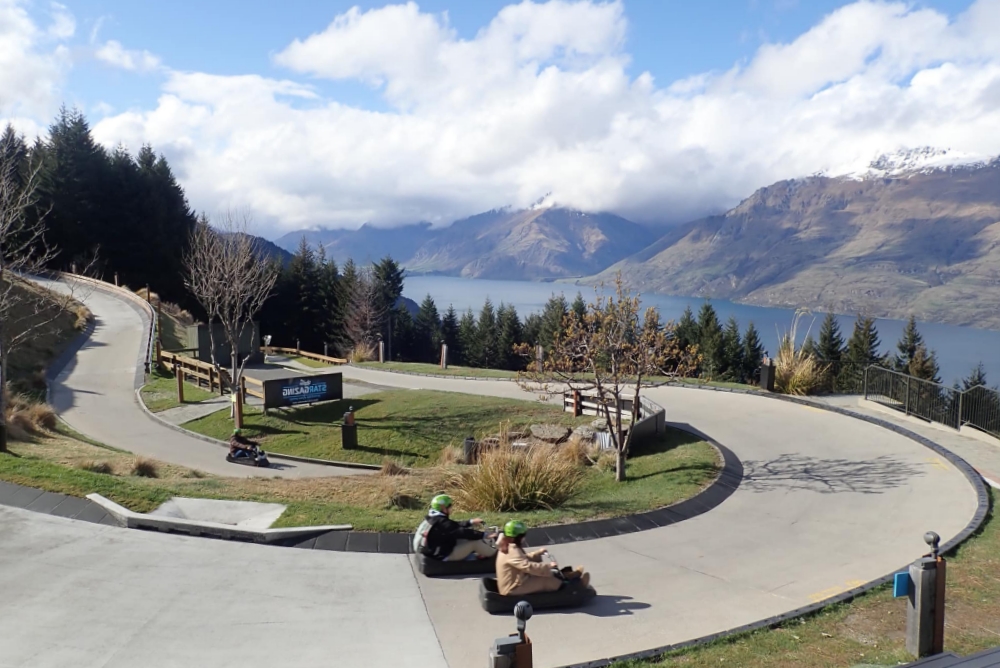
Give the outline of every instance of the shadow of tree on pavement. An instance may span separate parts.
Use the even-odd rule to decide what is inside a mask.
[[[925,471],[920,467],[894,457],[886,455],[867,460],[825,459],[796,454],[784,454],[767,461],[744,461],[744,478],[741,488],[755,492],[763,492],[777,490],[804,490],[827,494],[836,493],[851,493],[876,494],[904,485],[911,477],[924,475]]]

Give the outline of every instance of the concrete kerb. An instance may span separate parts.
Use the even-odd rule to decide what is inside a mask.
[[[223,539],[267,544],[315,535],[332,531],[350,531],[353,525],[329,525],[256,530],[232,525],[136,513],[94,492],[85,497],[98,505],[120,522],[122,526],[132,529],[143,529],[200,536],[216,537]]]
[[[970,521],[960,533],[940,547],[942,555],[949,553],[979,530],[989,513],[990,499],[985,480],[965,460],[939,445],[917,434],[892,423],[848,410],[797,397],[730,388],[676,384],[687,389],[726,392],[762,396],[829,411],[865,421],[884,428],[911,439],[946,458],[964,474],[977,493],[978,508]],[[669,653],[711,643],[717,640],[775,627],[792,620],[812,615],[832,605],[848,602],[861,595],[888,584],[896,573],[907,569],[910,564],[905,564],[886,575],[855,588],[807,606],[736,628],[683,642],[619,656],[563,666],[558,668],[605,668],[619,662],[654,659]],[[991,482],[991,486],[1000,488]]]
[[[141,387],[135,391],[136,402],[148,418],[162,425],[175,431],[208,443],[221,447],[228,448],[229,444],[223,441],[188,430],[179,425],[173,424],[159,417],[147,408],[141,398]],[[324,465],[334,467],[367,470],[381,470],[380,465],[338,461],[303,457],[267,451],[268,458]]]

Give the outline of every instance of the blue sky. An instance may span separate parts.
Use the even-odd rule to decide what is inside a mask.
[[[232,205],[252,208],[264,235],[317,226],[393,225],[421,221],[442,224],[498,206],[528,206],[548,194],[545,204],[617,213],[641,222],[672,223],[726,210],[764,185],[816,174],[865,174],[873,160],[921,148],[938,163],[970,161],[1000,155],[1000,0],[928,0],[921,2],[798,0],[735,0],[697,3],[671,0],[430,1],[412,4],[242,0],[143,2],[119,0],[0,0],[0,123],[11,122],[28,136],[43,134],[61,103],[85,111],[99,143],[136,150],[146,142],[167,157],[195,209],[211,214]]]
[[[334,17],[357,5],[364,10],[385,6],[385,2],[357,2],[305,0],[172,0],[163,3],[128,0],[66,0],[65,4],[78,21],[77,42],[87,44],[97,27],[97,41],[115,39],[128,48],[147,50],[160,57],[169,68],[231,75],[251,73],[310,81],[272,62],[272,56],[297,38],[303,38],[325,28]],[[750,58],[761,43],[790,41],[817,23],[824,15],[848,3],[832,0],[624,0],[625,12],[629,22],[626,47],[633,60],[627,71],[634,76],[648,70],[661,85],[704,71],[724,70]],[[74,70],[65,89],[72,102],[87,110],[102,101],[119,110],[153,103],[159,92],[159,78],[117,71],[93,60]],[[471,39],[509,2],[494,0],[426,0],[417,3],[422,11],[448,14],[449,22],[461,38]],[[385,107],[376,89],[358,82],[312,83],[342,102],[378,109]],[[970,0],[934,0],[907,4],[932,7],[953,15],[967,8]],[[38,2],[33,8],[40,17],[48,7]]]

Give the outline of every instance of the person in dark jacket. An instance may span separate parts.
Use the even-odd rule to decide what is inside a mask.
[[[479,518],[462,521],[455,521],[450,518],[452,499],[446,495],[438,495],[432,501],[430,511],[418,529],[415,538],[415,547],[423,554],[434,559],[452,561],[461,561],[474,554],[480,559],[493,558],[496,553],[496,548],[488,543],[485,539],[494,537],[472,527],[483,523]]]
[[[242,435],[241,429],[234,429],[229,442],[230,448],[230,455],[235,457],[240,451],[245,452],[248,456],[256,454],[258,447],[257,443],[254,442]]]

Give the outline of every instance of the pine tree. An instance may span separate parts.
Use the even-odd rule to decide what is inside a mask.
[[[687,306],[676,326],[674,332],[674,336],[683,350],[690,346],[699,344],[699,336],[698,325],[694,318],[690,306]]]
[[[735,317],[731,316],[722,334],[722,360],[723,364],[720,375],[722,379],[731,382],[743,382],[744,368],[744,353],[743,342],[740,336],[738,323]]]
[[[941,380],[939,374],[939,367],[937,362],[935,352],[927,350],[922,342],[916,348],[905,371],[911,376],[939,384]]]
[[[819,337],[819,342],[817,348],[817,356],[823,363],[830,363],[835,365],[840,362],[844,349],[844,343],[836,317],[833,313],[827,313],[821,327]]]
[[[519,360],[514,351],[514,347],[522,341],[522,328],[515,306],[502,304],[497,311],[498,343],[498,364],[499,368],[512,369],[519,368]]]
[[[386,356],[390,359],[396,359],[392,350],[395,331],[394,323],[400,310],[397,306],[403,290],[405,272],[396,261],[387,256],[373,265],[373,272],[380,298],[380,311],[386,314],[382,327],[382,334],[386,344]]]
[[[556,337],[563,331],[563,322],[569,311],[565,297],[561,294],[551,296],[547,302],[542,312],[538,342],[546,350],[550,350]]]
[[[441,324],[436,304],[429,293],[422,302],[414,323],[414,347],[413,356],[415,361],[432,363],[438,360],[440,353],[439,343],[441,342]]]
[[[476,367],[481,367],[476,320],[470,308],[461,318],[459,326],[459,338],[462,355],[462,359],[461,363],[467,366]]]
[[[578,322],[582,321],[587,311],[587,305],[580,292],[578,292],[570,308],[570,310],[576,318]]]
[[[916,324],[915,317],[911,315],[906,324],[900,340],[897,344],[897,353],[894,359],[894,366],[897,371],[907,373],[912,361],[913,361],[917,350],[923,343],[923,339],[917,328]]]
[[[482,368],[496,368],[500,362],[497,320],[496,312],[491,300],[487,297],[481,310],[476,327],[477,335],[477,356],[479,364]]]
[[[879,350],[880,342],[874,319],[870,317],[865,317],[858,315],[852,334],[847,343],[846,352],[846,362],[850,365],[862,369],[879,361]]]
[[[393,318],[394,336],[393,360],[407,362],[419,361],[416,356],[416,329],[414,320],[406,306],[401,305],[395,309]]]
[[[702,364],[703,373],[710,377],[718,377],[723,368],[723,351],[722,330],[716,313],[710,302],[705,302],[700,311],[698,321],[698,338],[699,352],[703,355]]]
[[[982,362],[980,362],[973,369],[970,374],[964,380],[963,378],[961,390],[966,391],[979,386],[987,386],[987,380],[985,368]]]
[[[743,337],[743,381],[749,383],[757,378],[757,372],[761,365],[764,353],[764,350],[758,333],[752,320],[748,325]]]
[[[542,323],[541,316],[537,313],[532,313],[526,317],[522,325],[522,338],[524,342],[534,346],[539,344]]]
[[[448,346],[448,357],[449,363],[461,364],[462,358],[462,347],[460,339],[459,322],[454,306],[450,305],[442,320],[441,327],[441,331],[443,342]]]
[[[286,345],[293,347],[297,340],[303,349],[316,352],[318,343],[320,347],[323,341],[317,341],[317,326],[320,310],[320,274],[315,253],[303,236],[294,255],[289,263],[288,271],[289,277],[288,285],[290,289],[282,298],[288,300],[289,316],[287,323],[288,328],[284,333],[287,339]]]
[[[340,299],[340,276],[336,262],[332,259],[327,258],[325,249],[321,244],[316,252],[319,277],[319,307],[318,322],[319,328],[322,333],[322,344],[328,344],[324,348],[332,354],[337,350],[346,356],[345,311],[344,306]]]
[[[648,333],[659,332],[663,331],[663,326],[658,309],[654,308],[650,308],[646,310],[643,323],[643,330]]]

